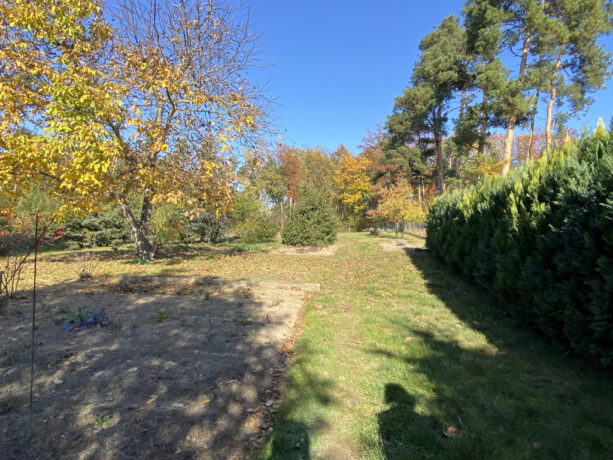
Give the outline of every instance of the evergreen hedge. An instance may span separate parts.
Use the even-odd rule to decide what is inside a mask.
[[[284,224],[282,235],[283,243],[295,246],[325,246],[333,243],[336,239],[337,228],[336,227],[336,220],[334,211],[325,198],[324,193],[313,186],[305,186],[299,191],[298,202],[291,209],[288,217]]]
[[[602,126],[595,134],[543,157],[535,163],[517,170],[507,178],[490,179],[473,188],[444,195],[437,199],[429,211],[427,223],[427,246],[433,253],[498,296],[509,309],[537,327],[548,337],[565,345],[567,349],[604,367],[613,367],[613,129],[607,134]]]

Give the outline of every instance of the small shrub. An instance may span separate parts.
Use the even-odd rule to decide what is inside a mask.
[[[92,253],[83,253],[78,255],[77,259],[72,265],[74,271],[80,281],[90,280],[93,279],[96,269],[96,260]]]
[[[311,186],[306,186],[300,190],[298,203],[293,206],[284,225],[282,236],[283,238],[283,243],[295,246],[324,246],[333,243],[336,239],[336,220],[333,209],[327,202],[322,192]]]
[[[245,192],[241,192],[236,199],[234,213],[234,217],[236,224],[236,230],[237,234],[243,243],[260,243],[273,241],[278,233],[279,227],[275,220],[262,205],[258,198]]]
[[[79,309],[75,311],[67,313],[65,318],[69,321],[81,321],[81,320],[86,318],[87,317],[91,314],[91,310],[88,308],[84,308],[86,309]]]
[[[94,420],[94,424],[97,429],[102,429],[110,425],[112,420],[112,416],[104,411],[98,407],[94,407],[93,412],[92,410]]]
[[[155,318],[156,322],[161,322],[171,317],[169,312],[168,311],[168,310],[161,308],[163,309],[159,309],[156,311]]]
[[[225,218],[219,218],[213,213],[204,211],[206,212],[199,212],[190,217],[188,224],[186,226],[186,237],[192,241],[196,241],[202,243],[215,243],[221,241],[226,231],[227,223]]]
[[[246,221],[237,227],[237,233],[243,243],[260,243],[269,242],[274,240],[279,231],[279,227],[275,220],[270,215],[263,214],[254,218],[250,218]]]

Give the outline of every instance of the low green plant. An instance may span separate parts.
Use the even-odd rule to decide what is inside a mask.
[[[78,310],[70,312],[66,315],[66,319],[69,321],[79,321],[87,317],[91,314],[91,310],[88,308],[83,309],[79,308]]]
[[[110,425],[112,419],[112,415],[104,411],[98,407],[94,407],[92,411],[93,416],[94,420],[94,424],[97,429],[102,429]]]
[[[171,316],[168,310],[162,308],[157,310],[154,317],[156,321],[157,322],[161,322],[165,320],[170,318]]]

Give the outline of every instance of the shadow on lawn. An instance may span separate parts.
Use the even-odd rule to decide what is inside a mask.
[[[0,417],[0,450],[2,458],[181,458],[246,458],[246,439],[257,430],[257,411],[270,396],[274,367],[279,365],[281,354],[271,335],[262,336],[260,332],[278,328],[286,318],[280,313],[263,314],[260,304],[239,291],[212,297],[206,301],[193,297],[163,297],[106,293],[64,293],[69,285],[39,289],[39,324],[34,406],[33,410],[34,430],[30,431],[30,411],[26,408],[28,381],[28,324],[27,301],[23,313],[0,319],[0,397],[12,405]],[[64,331],[65,315],[56,313],[81,307],[104,308],[113,325],[71,334]]]
[[[263,459],[287,460],[286,459],[306,460],[310,459],[310,437],[322,430],[326,429],[328,425],[323,417],[318,417],[308,425],[293,418],[297,414],[309,411],[312,407],[333,405],[334,401],[330,395],[335,386],[335,382],[330,379],[320,377],[312,368],[310,361],[312,353],[310,344],[304,338],[296,345],[301,349],[297,353],[299,357],[292,362],[291,370],[285,387],[291,390],[284,395],[284,401],[280,411],[276,418],[274,428],[256,458]]]
[[[391,328],[400,328],[413,339],[407,343],[405,352],[376,347],[370,352],[407,365],[411,381],[388,382],[385,387],[385,399],[391,408],[379,414],[379,430],[385,459],[424,458],[610,458],[613,454],[613,387],[609,376],[593,372],[587,364],[567,356],[531,331],[506,317],[492,299],[479,292],[426,252],[408,252],[409,257],[422,274],[428,289],[461,321],[453,326],[411,321],[400,322],[390,317]]]

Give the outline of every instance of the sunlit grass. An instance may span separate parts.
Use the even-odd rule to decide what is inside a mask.
[[[380,238],[356,234],[344,236],[346,251],[338,255],[340,271],[324,283],[325,293],[313,298],[306,311],[304,331],[296,347],[296,360],[291,369],[285,405],[281,409],[276,427],[259,454],[263,458],[307,458],[306,443],[310,458],[368,458],[609,458],[613,452],[613,392],[610,378],[592,372],[588,366],[567,356],[504,316],[490,298],[473,289],[426,253],[382,252],[378,244]]]

